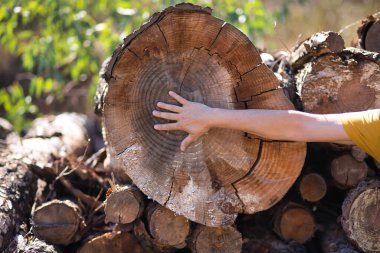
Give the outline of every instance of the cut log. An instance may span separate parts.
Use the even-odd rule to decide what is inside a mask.
[[[342,226],[349,239],[365,252],[380,252],[380,201],[379,203],[380,195],[380,180],[369,180],[362,182],[355,188],[350,191],[344,201],[342,208],[342,219],[341,217]]]
[[[115,186],[112,191],[108,196],[105,202],[105,206],[104,210],[105,214],[105,223],[109,222],[116,223],[125,224],[133,222],[136,219],[142,215],[144,205],[143,197],[139,190],[136,187],[128,186],[119,187],[121,186]]]
[[[148,206],[147,211],[147,222],[150,234],[156,242],[164,246],[179,248],[184,248],[186,245],[186,239],[190,232],[190,223],[185,217],[176,214],[172,211],[160,205],[157,204]]]
[[[303,199],[310,202],[316,202],[320,200],[325,196],[327,191],[327,187],[326,182],[322,176],[316,173],[311,173],[302,177],[299,188],[300,193]]]
[[[302,244],[304,243],[313,237],[316,228],[316,224],[312,212],[307,208],[301,205],[294,203],[290,202],[282,207],[278,209],[278,210],[275,216],[274,226],[274,230],[283,240],[288,241],[293,240],[297,242]]]
[[[170,253],[175,252],[175,248],[162,245],[156,242],[152,236],[148,231],[143,221],[139,220],[134,221],[134,226],[133,230],[134,234],[137,238],[139,241],[141,245],[147,252],[151,252]]]
[[[13,153],[18,153],[24,162],[31,165],[33,172],[43,179],[49,181],[53,180],[62,170],[65,166],[57,166],[56,161],[69,156],[78,157],[84,156],[86,151],[90,153],[92,149],[92,144],[88,142],[94,127],[93,123],[84,115],[73,113],[65,113],[55,116],[48,116],[36,119],[32,122],[32,127],[28,132],[25,138],[16,143],[13,143],[10,147]]]
[[[323,253],[360,253],[360,252],[348,239],[345,235],[344,232],[341,227],[336,224],[329,224],[325,229],[321,235],[321,248]]]
[[[52,244],[58,244],[67,245],[80,239],[80,232],[85,227],[84,220],[82,216],[82,212],[78,205],[71,201],[67,200],[62,201],[58,200],[52,200],[52,201],[45,203],[37,208],[32,215],[32,221],[33,225],[32,230],[35,236],[40,239]]]
[[[140,245],[136,239],[133,235],[129,233],[124,233],[119,231],[117,232],[112,232],[101,235],[94,238],[86,242],[78,251],[78,253],[110,253],[108,252],[117,253],[124,253],[128,252],[132,253],[147,253]]]
[[[85,151],[91,153],[92,147],[88,140],[94,138],[91,134],[94,130],[94,123],[88,119],[88,117],[84,115],[76,113],[63,113],[56,116],[47,116],[35,119],[32,123],[30,130],[26,134],[25,138],[48,138],[56,136],[60,137],[64,151],[67,155],[76,155],[77,157],[85,155]]]
[[[331,175],[335,183],[339,188],[346,189],[350,188],[356,185],[366,177],[368,172],[368,167],[366,163],[358,161],[351,156],[352,155],[347,154],[347,155],[340,156],[334,159],[331,163],[330,169]]]
[[[362,149],[355,145],[351,147],[351,153],[352,157],[358,161],[363,162],[368,156]]]
[[[304,64],[308,62],[313,58],[329,53],[337,53],[341,52],[344,48],[344,41],[342,37],[335,32],[329,31],[327,32],[320,32],[313,35],[304,41],[300,43],[294,48],[292,53],[291,53],[289,61],[294,71],[296,71],[301,68],[302,68]]]
[[[237,231],[234,227],[230,226],[223,227],[217,228],[209,227],[198,225],[193,232],[190,239],[189,244],[192,253],[223,253],[227,252],[232,253],[240,253],[242,250],[242,237],[239,231]]]
[[[246,36],[233,26],[212,16],[210,9],[188,4],[180,4],[156,14],[139,29],[125,39],[123,43],[114,53],[107,66],[104,78],[107,84],[102,93],[101,108],[103,117],[102,121],[111,155],[121,159],[123,168],[136,185],[149,197],[175,212],[193,221],[211,226],[220,226],[233,223],[238,213],[253,213],[267,209],[272,206],[284,196],[299,174],[305,158],[305,143],[265,142],[239,131],[224,129],[214,129],[194,143],[184,152],[180,152],[179,145],[186,134],[178,131],[168,132],[156,131],[152,125],[168,121],[153,117],[152,113],[158,101],[176,103],[168,95],[168,91],[172,90],[189,100],[204,103],[212,107],[235,109],[249,108],[286,109],[294,108],[278,86],[279,82],[272,72],[261,62],[260,55]]]
[[[315,113],[339,113],[380,108],[380,54],[352,48],[348,48],[337,54],[329,54],[318,58],[305,64],[303,69],[296,75],[298,91],[302,100],[304,111]]]
[[[380,19],[373,16],[370,16],[366,18],[368,19],[362,20],[362,25],[358,28],[357,32],[359,39],[358,38],[358,43],[361,48],[366,50],[375,52],[380,53]]]
[[[3,252],[13,238],[19,231],[19,227],[23,222],[27,222],[30,216],[30,211],[33,204],[35,192],[37,188],[37,178],[29,169],[27,165],[16,159],[11,159],[10,151],[3,147],[0,147],[0,225],[0,251]]]

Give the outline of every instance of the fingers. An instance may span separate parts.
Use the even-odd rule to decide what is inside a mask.
[[[159,130],[181,130],[178,124],[176,123],[169,123],[165,124],[158,124],[154,125],[154,129]]]
[[[193,135],[189,134],[181,143],[180,147],[181,151],[185,151],[188,146],[194,141],[194,139]]]
[[[157,105],[160,108],[168,110],[168,111],[177,112],[177,113],[182,111],[182,107],[174,105],[168,104],[162,102],[158,102]]]
[[[178,120],[179,117],[177,113],[172,113],[157,111],[155,110],[152,112],[155,117],[171,120]]]
[[[169,91],[169,95],[175,99],[176,100],[183,105],[184,105],[188,103],[188,100],[187,100],[179,95],[172,91]]]

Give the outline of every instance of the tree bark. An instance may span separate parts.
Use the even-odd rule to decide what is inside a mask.
[[[306,249],[303,245],[298,243],[294,241],[287,243],[283,241],[278,239],[274,236],[266,236],[265,238],[261,239],[250,239],[245,241],[247,242],[244,242],[243,247],[242,253],[297,253],[307,253]]]
[[[296,46],[292,53],[291,53],[289,61],[294,71],[301,69],[305,63],[309,62],[313,58],[315,58],[325,54],[332,53],[337,53],[341,52],[344,48],[344,41],[342,37],[338,34],[334,32],[328,31],[330,32],[320,32],[313,35]]]
[[[346,197],[342,206],[342,219],[341,217],[342,226],[349,239],[365,252],[380,252],[380,229],[379,225],[380,221],[380,201],[379,203],[380,195],[380,181],[373,179],[371,180],[363,181],[355,188],[350,191]]]
[[[361,48],[366,50],[375,52],[380,53],[380,19],[373,16],[370,16],[366,18],[368,19],[362,20],[362,25],[358,28],[357,32],[358,36],[358,43]]]
[[[192,252],[193,253],[222,253],[226,252],[233,253],[240,253],[242,249],[242,235],[233,226],[228,226],[221,228],[205,227],[207,226],[198,225],[193,232],[189,241],[189,246]]]
[[[93,139],[97,138],[91,135],[94,127],[93,123],[84,115],[73,113],[64,113],[56,116],[47,116],[34,120],[31,128],[23,139],[10,145],[12,152],[20,154],[23,161],[31,166],[32,171],[43,179],[50,182],[66,167],[63,161],[64,158],[73,157],[70,159],[76,159],[92,152],[92,143],[87,142],[89,138]]]
[[[294,203],[290,202],[285,205],[281,208],[280,207],[275,215],[274,230],[283,240],[288,241],[293,240],[297,242],[302,244],[312,238],[316,229],[316,224],[312,212],[307,208],[299,204]]]
[[[325,196],[327,191],[327,187],[325,179],[320,175],[316,173],[310,173],[302,177],[302,179],[300,183],[299,190],[302,198],[307,201],[312,202],[316,202],[320,200]]]
[[[128,186],[119,187],[121,186],[115,186],[112,191],[107,197],[104,210],[105,214],[105,223],[110,222],[124,224],[131,223],[136,219],[141,216],[144,206],[143,197],[140,191],[136,187]]]
[[[352,244],[350,242],[346,236],[345,236],[344,232],[341,227],[336,224],[331,224],[327,226],[326,227],[321,236],[321,248],[323,252],[324,253],[360,253],[360,251]]]
[[[62,201],[58,200],[52,200],[36,208],[32,216],[33,225],[32,230],[36,237],[49,243],[67,245],[80,239],[80,232],[85,226],[84,220],[82,216],[82,212],[78,205],[71,201],[67,200]]]
[[[346,154],[348,155],[343,155],[336,158],[332,160],[330,168],[331,175],[335,183],[339,188],[346,189],[351,188],[356,185],[366,177],[368,172],[368,168],[367,164],[363,161],[363,162],[358,161],[351,156],[352,155]]]
[[[19,227],[23,222],[27,222],[30,216],[30,211],[34,200],[34,196],[37,186],[37,177],[31,172],[26,164],[16,159],[19,154],[13,154],[4,147],[0,147],[0,228],[0,251],[3,251],[8,245],[12,239],[19,231]]]
[[[48,244],[44,241],[32,236],[29,238],[26,237],[21,235],[19,235],[15,237],[13,242],[14,244],[4,251],[1,252],[6,253],[16,253],[14,252],[21,253],[60,253],[62,252],[59,248],[54,245],[50,245]]]

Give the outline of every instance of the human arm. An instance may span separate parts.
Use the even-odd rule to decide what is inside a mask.
[[[153,127],[158,130],[181,130],[190,134],[181,142],[181,150],[183,151],[194,141],[204,134],[211,128],[226,128],[239,130],[266,138],[276,140],[298,141],[307,142],[333,142],[347,144],[352,144],[342,125],[340,120],[341,114],[314,114],[290,110],[263,110],[259,109],[233,110],[216,108],[212,108],[202,104],[188,101],[172,91],[168,94],[178,101],[182,106],[171,105],[160,102],[156,105],[162,109],[168,110],[170,112],[153,111],[153,115],[157,117],[172,120],[177,122],[162,124],[158,124]]]

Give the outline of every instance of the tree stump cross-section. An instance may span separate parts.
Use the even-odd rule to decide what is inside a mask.
[[[148,22],[126,38],[110,59],[103,77],[107,84],[101,88],[101,107],[105,139],[111,155],[122,160],[126,172],[136,185],[149,197],[175,212],[193,221],[210,226],[219,226],[231,224],[239,213],[252,213],[269,208],[282,198],[298,176],[305,158],[305,147],[304,143],[280,142],[260,139],[240,131],[215,128],[195,142],[184,152],[180,152],[179,145],[186,133],[179,131],[156,131],[152,125],[170,121],[155,118],[151,115],[158,101],[178,104],[168,96],[168,91],[172,90],[191,101],[204,103],[208,106],[229,109],[293,109],[293,105],[285,97],[274,74],[262,63],[258,51],[246,36],[231,25],[211,15],[211,9],[188,4],[180,4],[154,14]]]

